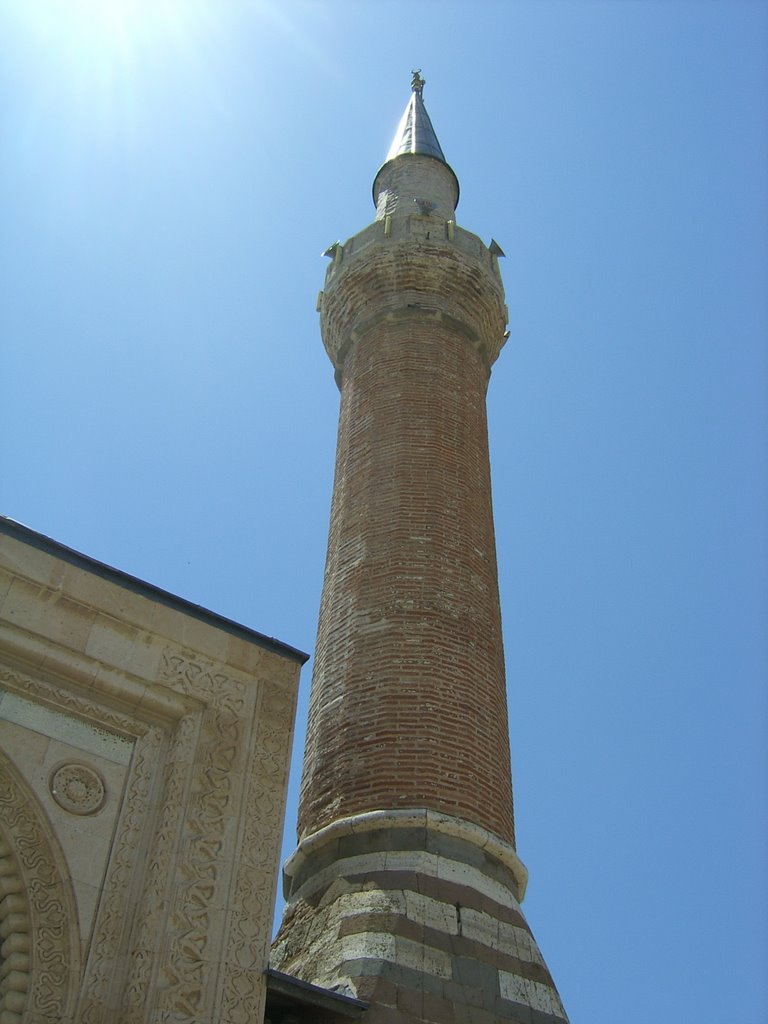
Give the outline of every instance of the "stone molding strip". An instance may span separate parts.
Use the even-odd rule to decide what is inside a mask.
[[[403,809],[399,810],[378,810],[339,819],[327,826],[302,838],[295,851],[283,866],[286,879],[293,879],[302,871],[308,859],[316,854],[326,845],[349,835],[356,835],[381,830],[424,828],[438,834],[465,841],[499,861],[511,874],[515,883],[514,895],[518,902],[522,902],[527,888],[528,872],[512,845],[502,840],[492,832],[471,822],[427,809]]]
[[[85,571],[105,579],[125,589],[176,610],[189,617],[208,623],[217,629],[236,636],[302,664],[308,660],[308,654],[282,642],[193,603],[64,545],[9,518],[0,515],[0,536],[8,536]]]
[[[61,649],[20,629],[4,624],[0,626],[0,644],[6,656],[24,665],[45,672],[47,677],[56,676],[76,683],[102,700],[114,699],[118,707],[129,707],[134,712],[141,712],[151,720],[164,723],[175,722],[191,711],[200,708],[200,701],[174,691],[167,687],[149,685],[146,681],[122,671],[109,668],[97,660],[68,649]]]

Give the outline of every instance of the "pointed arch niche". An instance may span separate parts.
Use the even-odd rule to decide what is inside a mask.
[[[0,752],[0,1019],[5,1024],[20,1024],[28,1019],[50,1023],[71,1021],[76,987],[73,983],[80,976],[80,955],[75,902],[59,845],[35,796],[7,757]]]

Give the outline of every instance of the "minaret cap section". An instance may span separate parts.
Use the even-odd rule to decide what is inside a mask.
[[[411,84],[412,92],[385,160],[373,183],[373,195],[377,221],[386,216],[416,214],[439,217],[444,220],[452,219],[459,199],[459,184],[455,174],[447,163],[424,103],[422,94],[425,82],[419,71],[414,71]]]

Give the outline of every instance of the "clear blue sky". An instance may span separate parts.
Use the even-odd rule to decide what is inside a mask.
[[[407,100],[411,68],[423,68],[426,106],[462,187],[459,224],[503,246],[511,337],[490,381],[489,405],[497,538],[506,643],[519,850],[532,875],[525,908],[574,1024],[646,1024],[650,1019],[761,1024],[768,1018],[766,915],[767,452],[768,5],[730,2],[287,2],[283,0],[0,0],[1,372],[0,509],[70,546],[303,649],[312,650],[324,561],[338,398],[313,311],[326,266],[319,253],[372,220],[371,184]],[[304,672],[286,850],[291,846],[309,669]]]

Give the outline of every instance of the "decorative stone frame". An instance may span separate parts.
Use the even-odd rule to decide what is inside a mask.
[[[34,902],[35,881],[25,871],[19,818],[4,812],[0,788],[0,831],[11,838],[3,848],[10,887],[29,930],[19,929],[18,1010],[6,1008],[22,1024],[245,1024],[263,1019],[268,957],[299,669],[306,655],[91,561],[4,520],[0,527],[0,654],[0,686],[27,701],[132,742],[118,806],[112,805],[115,824],[92,925],[79,922],[74,887],[68,887],[68,864],[55,836],[56,822],[39,800],[6,799],[7,808],[38,808],[27,828],[46,838],[49,890],[58,884],[58,917],[45,918]],[[61,935],[53,962],[66,965],[51,982],[50,968],[35,958],[43,949],[43,921],[56,922]],[[25,784],[10,765],[16,792]]]
[[[0,877],[3,898],[0,904],[0,929],[3,934],[3,962],[6,967],[0,991],[0,1015],[3,1021],[25,1021],[44,1024],[70,1020],[80,971],[80,956],[75,903],[63,855],[43,809],[10,761],[0,752]]]
[[[1,668],[0,680],[7,689],[134,738],[135,747],[96,922],[82,973],[73,952],[78,940],[67,941],[55,958],[71,968],[54,982],[42,973],[39,982],[50,994],[38,1011],[35,963],[30,968],[31,989],[25,1013],[18,1020],[31,1024],[134,1024],[185,1019],[247,1024],[263,1015],[264,979],[284,802],[287,757],[294,711],[294,688],[266,678],[244,678],[195,654],[168,646],[162,653],[156,691],[144,694],[144,708],[131,716],[23,671]],[[71,895],[61,896],[56,926],[69,934],[77,919]],[[32,948],[41,925],[31,907]],[[66,877],[66,868],[59,867],[57,878]],[[132,689],[126,679],[123,696]]]

